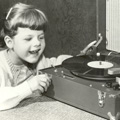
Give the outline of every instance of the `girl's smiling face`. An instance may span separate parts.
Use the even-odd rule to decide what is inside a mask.
[[[12,39],[13,45],[12,49],[13,48],[15,54],[14,55],[15,58],[17,62],[17,59],[20,63],[20,60],[23,60],[29,63],[36,63],[42,54],[45,48],[45,42],[44,31],[42,30],[32,30],[28,28],[21,28],[19,27],[17,31],[17,33]]]

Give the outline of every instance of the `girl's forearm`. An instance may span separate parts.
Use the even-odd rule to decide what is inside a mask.
[[[28,96],[32,94],[32,92],[26,80],[25,82],[24,82],[21,84],[15,87],[1,87],[0,90],[0,110],[4,110],[12,108],[18,105],[20,101],[21,101]]]

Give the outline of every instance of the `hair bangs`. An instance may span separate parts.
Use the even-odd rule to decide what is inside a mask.
[[[20,16],[16,17],[17,20],[14,20],[14,24],[13,29],[17,30],[19,26],[20,27],[25,28],[29,28],[33,30],[41,30],[45,31],[47,26],[47,18],[42,15],[42,14],[35,10],[31,10],[31,12],[30,10],[28,14],[28,12],[24,13]]]

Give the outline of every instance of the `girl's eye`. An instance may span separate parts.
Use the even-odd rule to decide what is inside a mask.
[[[44,39],[44,36],[40,36],[39,39],[42,40]]]
[[[33,38],[25,38],[26,41],[29,41]]]

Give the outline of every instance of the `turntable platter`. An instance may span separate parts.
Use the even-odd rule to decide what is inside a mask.
[[[101,69],[107,69],[113,67],[113,64],[109,62],[103,61],[91,61],[93,62],[88,62],[87,64],[89,67]]]
[[[120,67],[120,57],[116,56],[110,56],[102,55],[99,57],[95,55],[84,55],[82,56],[75,56],[64,61],[63,60],[62,66],[67,69],[74,75],[78,77],[81,77],[89,80],[104,81],[115,81],[116,76],[120,76],[120,74],[114,75],[114,74],[112,75],[108,74],[108,70],[112,68],[119,67]],[[102,63],[99,62],[101,61]]]

